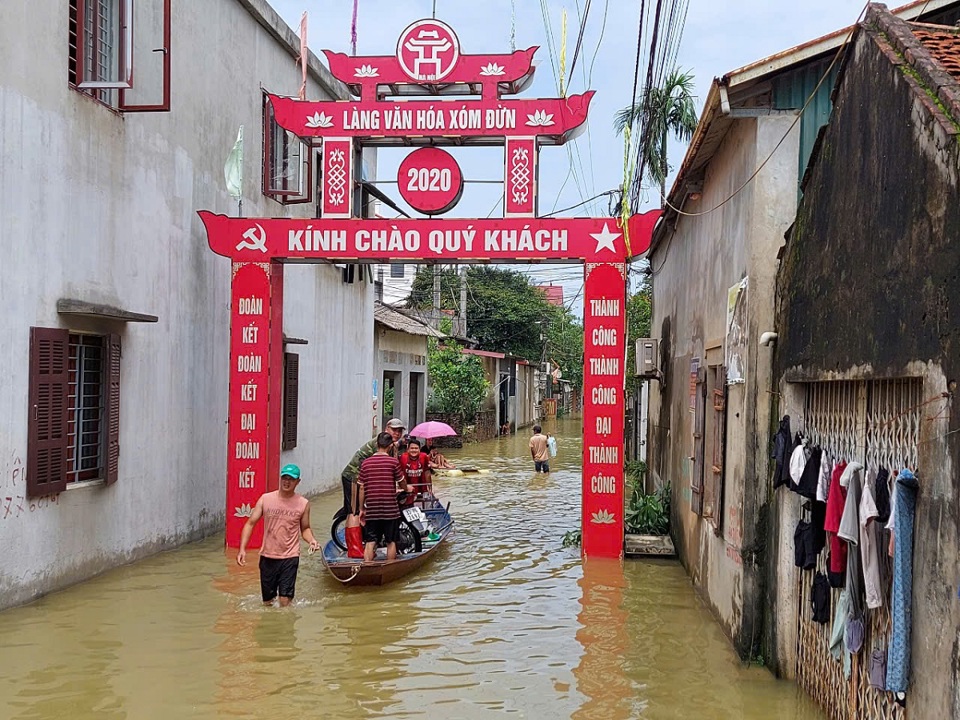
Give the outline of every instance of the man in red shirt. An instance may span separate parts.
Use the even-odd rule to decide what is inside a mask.
[[[398,538],[401,513],[397,500],[397,485],[403,490],[407,490],[407,482],[398,460],[389,454],[394,441],[390,433],[384,432],[377,436],[377,452],[361,464],[358,477],[360,514],[363,525],[364,555],[364,561],[373,560],[378,543],[382,541],[387,544],[387,560],[393,560],[396,556],[396,542]]]
[[[405,504],[412,505],[417,496],[425,492],[432,492],[431,473],[429,463],[429,456],[421,451],[419,440],[411,439],[408,443],[407,451],[401,455],[399,461],[408,485],[408,495]]]

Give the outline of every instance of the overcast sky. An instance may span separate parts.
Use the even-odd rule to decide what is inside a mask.
[[[629,103],[632,87],[639,7],[637,0],[593,0],[575,76],[568,84],[570,94],[596,89],[588,122],[589,131],[566,148],[545,148],[541,153],[540,213],[571,206],[622,183],[623,143],[612,131],[611,119],[616,110]],[[854,23],[864,5],[860,0],[691,0],[677,65],[694,73],[699,111],[712,79],[734,69]],[[557,87],[548,50],[542,5],[559,45],[561,12],[565,7],[568,17],[567,66],[572,58],[583,0],[516,0],[516,47],[539,46],[536,77],[524,97],[557,97]],[[437,18],[447,22],[459,36],[462,52],[469,54],[501,53],[510,51],[511,0],[436,0]],[[411,21],[432,15],[433,0],[359,0],[357,55],[392,55],[401,32]],[[270,0],[291,27],[297,28],[303,10],[309,11],[308,44],[315,53],[328,49],[349,53],[352,0]],[[502,150],[475,148],[455,152],[467,179],[503,179]],[[484,217],[492,211],[503,188],[493,185],[468,185],[462,200],[449,216]],[[535,272],[541,280],[562,282],[569,300],[578,292],[582,279],[576,266],[552,266]],[[405,151],[381,150],[379,177],[393,179]],[[606,203],[593,203],[568,214],[606,214]],[[674,146],[670,166],[680,166],[684,147]],[[397,200],[396,187],[383,186]]]

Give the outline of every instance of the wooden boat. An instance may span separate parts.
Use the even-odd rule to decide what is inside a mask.
[[[437,499],[416,504],[421,509],[429,528],[433,530],[428,536],[421,536],[422,549],[418,552],[412,551],[398,554],[395,560],[387,561],[385,548],[378,548],[375,559],[367,562],[360,559],[346,557],[346,552],[331,539],[324,546],[322,556],[323,564],[335,579],[346,585],[383,585],[411,573],[426,563],[453,533],[454,523],[448,511]]]

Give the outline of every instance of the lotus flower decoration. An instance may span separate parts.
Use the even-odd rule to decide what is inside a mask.
[[[378,68],[373,67],[369,64],[364,64],[355,71],[354,76],[358,78],[372,78],[379,77]]]
[[[333,127],[333,122],[332,117],[318,111],[313,116],[308,116],[305,125],[306,128],[329,128]]]
[[[495,62],[491,62],[481,68],[480,75],[483,76],[501,76],[505,74],[505,68]]]
[[[235,508],[235,517],[242,518],[249,518],[252,514],[253,511],[250,503],[245,503],[240,506]]]
[[[597,524],[613,524],[615,521],[615,516],[606,510],[600,510],[600,511],[592,514],[591,518],[591,522]]]
[[[555,124],[553,118],[554,116],[541,109],[532,114],[528,114],[526,125],[529,126],[550,126]]]

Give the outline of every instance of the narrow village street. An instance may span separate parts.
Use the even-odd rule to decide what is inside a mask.
[[[222,535],[124,567],[26,606],[0,613],[0,716],[6,720],[158,718],[263,718],[267,702],[271,717],[420,718],[426,715],[463,719],[505,715],[523,718],[757,720],[814,720],[823,717],[793,683],[775,680],[764,668],[743,666],[676,561],[589,562],[582,566],[577,548],[561,548],[562,535],[579,523],[580,419],[574,416],[546,426],[560,438],[556,467],[548,476],[532,474],[525,432],[450,452],[453,460],[493,470],[493,475],[439,479],[437,491],[459,518],[457,534],[429,571],[386,588],[342,589],[325,572],[316,557],[303,556],[295,606],[283,612],[261,606],[256,567],[240,569],[222,552]],[[326,493],[311,502],[319,536],[339,503],[338,493]]]
[[[960,720],[960,273],[960,0],[805,0],[403,0],[0,0],[0,691],[0,720],[143,720],[245,718],[527,718],[537,720]]]

